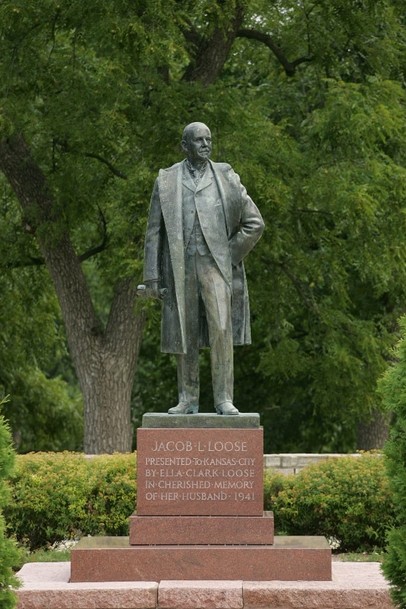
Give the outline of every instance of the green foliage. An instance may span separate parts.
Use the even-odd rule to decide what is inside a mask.
[[[14,444],[18,451],[77,449],[82,447],[83,428],[81,399],[69,359],[59,306],[49,277],[43,265],[39,264],[41,260],[32,238],[25,230],[20,211],[0,175],[1,199],[0,229],[2,236],[0,243],[0,291],[1,295],[0,318],[0,397],[10,395],[9,401],[4,405],[3,412],[11,426]]]
[[[246,264],[251,295],[253,327],[253,347],[236,349],[235,399],[242,409],[261,412],[267,451],[351,451],[356,447],[356,422],[367,418],[381,406],[375,383],[385,369],[396,334],[396,319],[404,309],[406,280],[404,247],[406,190],[405,185],[406,138],[404,116],[405,93],[401,83],[402,45],[405,32],[395,5],[390,2],[364,3],[356,11],[352,2],[324,2],[310,8],[290,1],[273,5],[256,2],[256,13],[246,15],[246,25],[276,35],[288,57],[312,56],[314,60],[300,67],[293,78],[287,79],[264,45],[240,39],[235,42],[220,81],[206,91],[193,105],[213,129],[216,160],[228,160],[240,173],[244,183],[264,215],[267,230]],[[144,353],[149,362],[140,361],[141,390],[136,394],[140,411],[161,408],[176,383],[173,366],[162,364],[156,330],[149,331]],[[206,366],[203,371],[202,411],[212,410],[210,382]],[[143,388],[146,377],[153,380],[154,394]]]
[[[2,303],[0,309],[0,339],[2,346],[0,353],[0,397],[10,395],[9,401],[2,408],[12,430],[14,443],[19,452],[46,449],[79,449],[82,445],[83,428],[81,400],[68,358],[66,344],[58,306],[45,270],[37,267],[23,270],[5,271],[0,278],[0,291],[2,295]]]
[[[135,455],[111,455],[88,458],[75,453],[38,453],[18,456],[16,471],[12,479],[12,499],[5,512],[8,531],[27,547],[33,549],[52,546],[55,542],[87,535],[128,535],[128,517],[136,510]],[[288,476],[266,471],[264,482],[265,509],[274,511],[276,530],[278,534],[301,535],[323,535],[340,543],[340,551],[361,551],[385,547],[386,532],[393,522],[393,505],[383,457],[373,454],[365,454],[357,458],[349,457],[320,463],[305,469],[296,476]]]
[[[354,449],[356,423],[381,406],[375,383],[386,366],[395,337],[397,317],[405,311],[406,251],[404,247],[406,188],[405,172],[406,152],[403,75],[406,64],[404,10],[399,0],[323,0],[319,2],[244,0],[244,27],[270,37],[294,69],[289,76],[274,53],[258,39],[236,38],[230,46],[224,68],[207,88],[184,77],[219,25],[232,30],[236,1],[188,0],[85,2],[74,0],[5,1],[0,6],[0,78],[4,88],[0,100],[0,138],[22,132],[45,175],[60,223],[65,227],[79,256],[104,242],[104,250],[83,265],[100,320],[106,323],[116,280],[130,275],[137,283],[141,278],[143,240],[149,198],[157,169],[180,160],[179,142],[183,126],[192,120],[205,120],[213,130],[214,160],[231,162],[264,215],[267,231],[247,262],[252,306],[253,346],[236,353],[236,402],[242,409],[261,412],[266,433],[266,450],[345,451]],[[49,287],[36,305],[21,288],[29,275],[31,285],[44,286],[43,281],[21,267],[40,255],[17,208],[12,191],[2,182],[5,205],[2,217],[1,269],[15,267],[9,282],[16,288],[14,302],[23,302],[44,333],[32,343],[23,330],[9,350],[9,370],[22,370],[3,385],[13,398],[7,414],[17,433],[27,420],[22,450],[51,448],[46,439],[52,437],[52,448],[77,448],[77,425],[65,445],[57,435],[57,427],[69,433],[68,419],[80,413],[69,361],[63,356],[56,375],[49,363],[65,345],[49,314],[52,308]],[[138,421],[144,411],[162,410],[176,383],[173,365],[159,356],[158,320],[148,328],[134,398],[134,419]],[[204,365],[202,410],[212,410],[208,364]],[[19,305],[13,312],[10,305],[3,310],[10,327],[25,327]],[[72,400],[67,399],[65,386],[59,377],[70,382]],[[46,412],[56,413],[54,430]],[[45,362],[37,348],[43,339]],[[33,437],[44,428],[37,446]],[[34,379],[38,389],[29,393]]]
[[[11,499],[9,489],[6,482],[12,471],[14,464],[14,453],[11,443],[11,436],[9,428],[5,421],[4,417],[0,414],[0,604],[3,609],[12,609],[16,604],[16,598],[12,588],[18,587],[18,583],[11,570],[18,564],[19,555],[14,542],[6,537],[6,530],[3,511]]]
[[[135,511],[136,501],[136,467],[134,455],[122,455],[116,454],[111,456],[101,456],[93,459],[87,463],[88,474],[90,474],[91,486],[87,501],[86,516],[81,527],[87,534],[128,535],[128,517]]]
[[[257,403],[272,434],[266,450],[349,451],[355,447],[355,421],[368,415],[380,403],[375,391],[377,378],[385,369],[395,337],[396,319],[404,309],[405,263],[402,242],[406,226],[404,210],[406,198],[404,162],[406,158],[404,122],[401,118],[405,100],[404,90],[396,83],[375,78],[361,84],[324,80],[319,93],[319,105],[302,114],[301,126],[292,126],[289,105],[285,110],[286,126],[282,143],[275,154],[287,160],[289,148],[294,150],[284,168],[276,173],[283,179],[283,188],[271,182],[267,189],[258,181],[249,188],[265,215],[267,229],[248,266],[254,313],[254,343],[259,347],[248,352],[249,363],[239,357],[236,396],[242,395],[242,403]],[[269,153],[268,176],[279,166]],[[282,96],[294,85],[281,82],[279,91]],[[249,386],[246,377],[248,369],[256,371]]]
[[[406,320],[404,316],[401,320],[401,338],[394,353],[394,362],[381,380],[379,388],[383,396],[384,403],[389,412],[393,412],[393,420],[390,433],[390,438],[385,447],[388,473],[396,512],[396,519],[393,527],[389,535],[388,551],[384,561],[384,573],[392,585],[391,593],[396,606],[406,608],[406,506]]]
[[[128,535],[128,518],[135,509],[135,462],[134,455],[126,454],[87,458],[80,454],[64,452],[62,453],[38,453],[18,456],[15,473],[12,478],[12,501],[5,511],[8,530],[21,543],[32,549],[51,545],[56,541],[71,539],[84,535]]]
[[[307,467],[295,476],[288,476],[284,479],[267,474],[265,485],[265,508],[274,510],[276,530],[292,535],[324,535],[342,551],[362,551],[385,547],[387,531],[393,523],[394,517],[393,501],[386,473],[384,459],[380,456],[367,453],[357,458],[344,457],[326,461]]]

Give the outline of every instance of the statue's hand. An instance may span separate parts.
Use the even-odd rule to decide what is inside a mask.
[[[146,284],[141,284],[137,286],[137,294],[139,297],[146,298],[163,299],[167,292],[167,288],[158,289],[158,282],[152,282],[145,285]]]

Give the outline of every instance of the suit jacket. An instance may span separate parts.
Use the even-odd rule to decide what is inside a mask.
[[[248,195],[238,176],[228,164],[211,162],[212,175],[217,184],[217,189],[220,199],[212,201],[208,198],[196,196],[196,205],[202,230],[211,253],[224,278],[232,288],[232,319],[234,344],[239,345],[251,343],[249,303],[243,259],[259,239],[264,229],[264,223],[259,210]],[[185,249],[183,241],[182,192],[183,168],[184,162],[180,162],[167,169],[160,170],[152,195],[145,243],[144,282],[159,281],[159,288],[167,288],[167,293],[163,301],[161,345],[162,351],[172,353],[186,353],[185,328]],[[220,204],[224,215],[228,240],[225,244],[216,230],[216,208]],[[206,325],[203,317],[198,339],[200,346],[208,346]],[[206,177],[198,186],[196,194],[208,184]]]

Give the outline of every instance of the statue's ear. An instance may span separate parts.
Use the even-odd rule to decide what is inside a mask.
[[[186,140],[182,140],[181,142],[181,146],[184,153],[185,151],[186,155],[188,152],[188,148]]]

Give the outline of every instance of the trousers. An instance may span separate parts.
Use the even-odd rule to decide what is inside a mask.
[[[199,380],[199,319],[202,303],[204,307],[208,326],[214,407],[228,401],[233,402],[233,343],[231,305],[231,288],[224,279],[209,251],[203,254],[195,249],[193,253],[185,253],[185,279],[186,309],[185,327],[186,331],[186,354],[177,355],[177,367],[179,402],[185,404],[199,404],[200,385]]]

